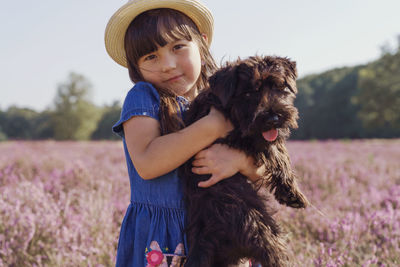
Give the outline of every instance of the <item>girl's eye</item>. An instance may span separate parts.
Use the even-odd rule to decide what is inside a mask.
[[[144,57],[144,61],[147,61],[155,59],[157,57],[153,54],[151,54],[149,55]]]
[[[178,44],[173,47],[174,50],[178,50],[184,47],[184,44]]]

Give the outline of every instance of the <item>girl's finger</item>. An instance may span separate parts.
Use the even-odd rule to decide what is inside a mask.
[[[195,155],[195,159],[206,158],[207,150],[203,150],[199,152]]]
[[[205,159],[196,159],[192,162],[192,166],[200,167],[204,166],[208,166],[209,164],[208,165]]]
[[[199,157],[199,155],[195,155],[194,158],[196,160],[200,159],[204,159],[205,157],[200,155]]]
[[[215,184],[219,181],[217,176],[212,175],[211,178],[205,181],[200,182],[199,181],[198,186],[204,188],[209,187]]]
[[[196,174],[202,175],[205,174],[210,174],[210,171],[208,167],[194,167],[193,169],[192,167],[192,172]]]

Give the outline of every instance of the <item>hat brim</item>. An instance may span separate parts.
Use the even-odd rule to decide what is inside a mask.
[[[127,67],[127,63],[124,45],[124,40],[127,29],[134,18],[140,14],[151,9],[166,8],[174,9],[183,13],[193,20],[200,32],[206,34],[208,43],[210,46],[212,40],[213,30],[213,17],[209,9],[200,2],[193,0],[138,0],[136,1],[131,1],[124,5],[116,11],[110,19],[106,27],[105,34],[105,46],[108,53],[112,59],[122,66]]]

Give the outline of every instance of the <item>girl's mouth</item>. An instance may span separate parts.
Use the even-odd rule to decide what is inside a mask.
[[[183,75],[178,75],[173,77],[172,77],[166,80],[165,82],[174,82],[180,79]]]

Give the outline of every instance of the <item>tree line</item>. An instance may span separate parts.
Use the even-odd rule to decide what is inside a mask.
[[[298,86],[299,92],[295,102],[300,114],[299,128],[293,131],[292,139],[385,138],[400,138],[400,37],[399,46],[395,49],[384,48],[380,58],[368,64],[351,67],[337,68],[320,74],[310,75],[298,80]],[[46,139],[65,140],[85,140],[118,139],[116,135],[112,133],[111,127],[120,118],[121,106],[119,102],[100,107],[93,104],[90,100],[91,85],[85,77],[75,73],[71,73],[66,81],[58,86],[56,96],[54,100],[53,107],[40,112],[30,109],[13,106],[4,111],[0,110],[0,141],[9,139],[40,140]]]
[[[381,58],[367,64],[351,67],[338,68],[316,75],[310,75],[298,81],[299,92],[295,102],[300,114],[299,128],[293,132],[292,138],[299,139],[376,138],[400,138],[400,37],[397,49],[383,48]]]
[[[42,140],[46,139],[65,140],[86,140],[119,139],[116,135],[111,132],[111,127],[118,119],[120,115],[121,109],[119,102],[99,107],[94,104],[90,101],[91,83],[83,76],[75,73],[71,73],[66,81],[58,86],[56,96],[54,100],[53,107],[40,112],[27,108],[21,108],[13,106],[4,111],[0,111],[0,141],[9,139],[14,140]]]

